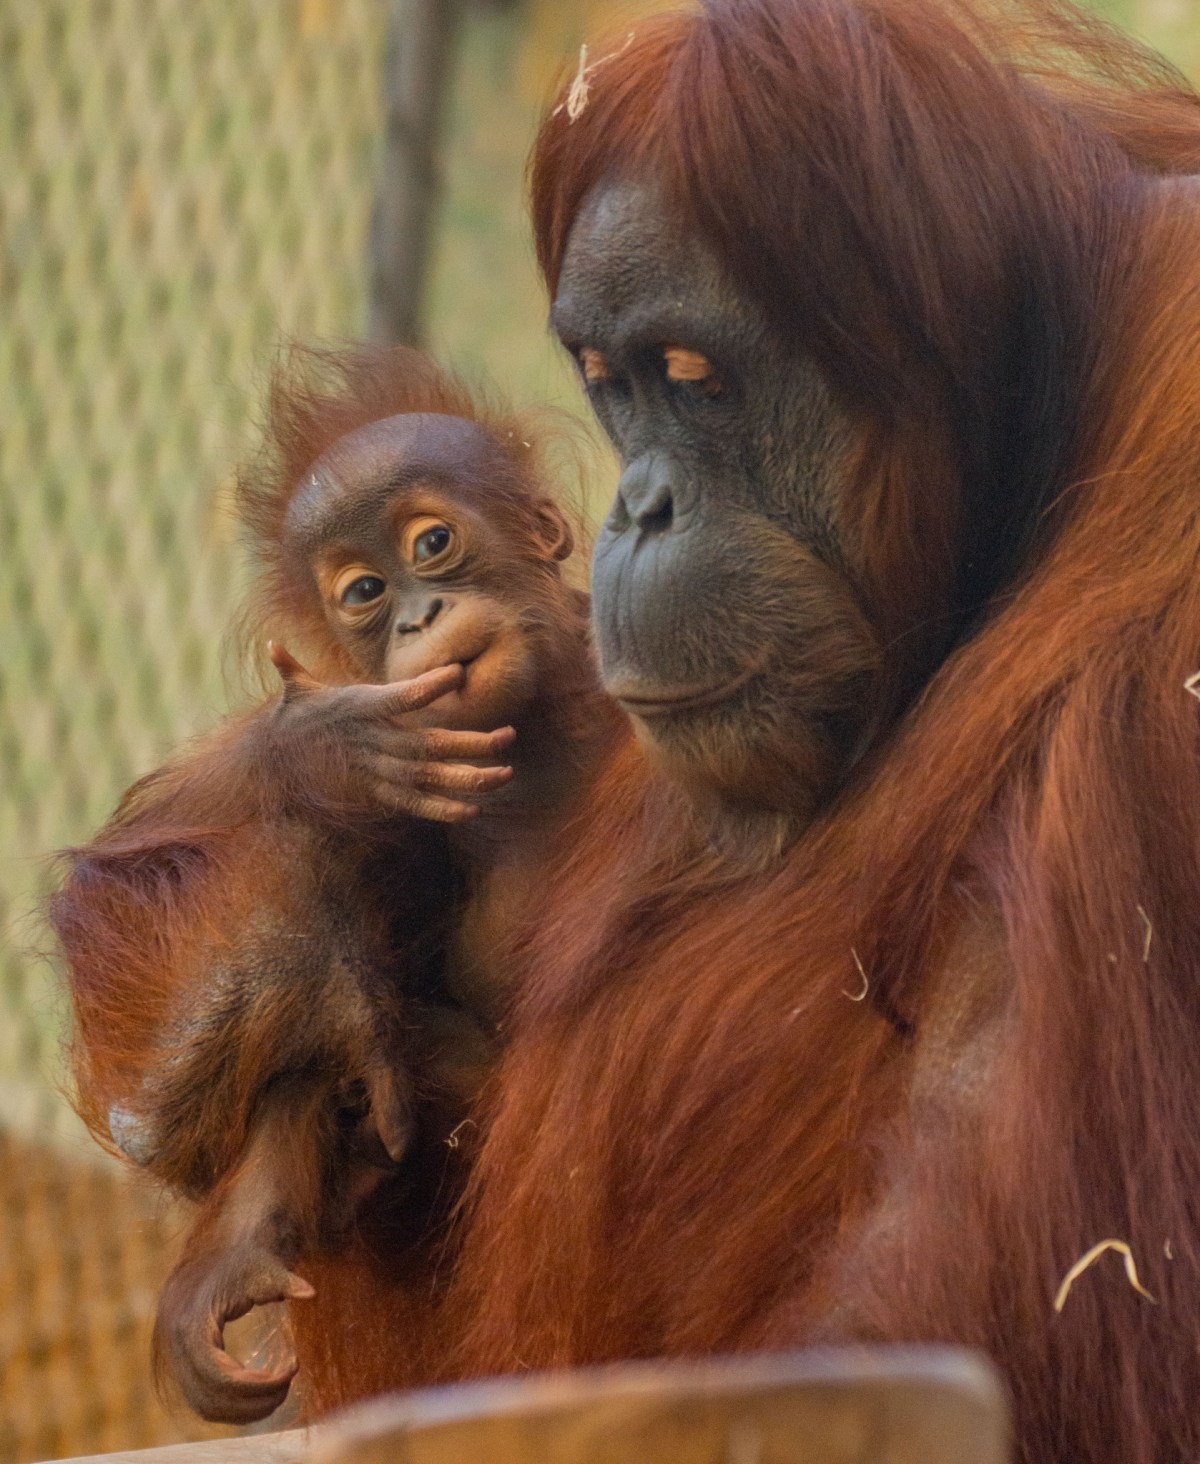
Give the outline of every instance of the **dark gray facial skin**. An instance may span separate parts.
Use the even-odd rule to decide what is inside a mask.
[[[625,469],[594,555],[593,610],[603,678],[670,775],[725,816],[772,809],[800,825],[826,800],[861,747],[873,710],[880,651],[849,578],[838,506],[854,443],[850,424],[839,412],[810,362],[779,340],[753,305],[737,293],[703,244],[669,224],[653,187],[615,182],[593,192],[572,229],[551,320],[563,344],[599,378],[587,384],[591,402]],[[715,373],[702,382],[669,379],[671,349],[706,358]]]

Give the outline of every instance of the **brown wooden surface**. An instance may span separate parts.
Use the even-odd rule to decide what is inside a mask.
[[[55,1464],[289,1464],[306,1456],[315,1438],[315,1431],[296,1429],[283,1432],[179,1444],[150,1449],[81,1456],[72,1460],[55,1461]]]
[[[635,1364],[440,1389],[377,1400],[313,1429],[89,1458],[76,1464],[286,1464],[305,1456],[313,1464],[711,1464],[1006,1464],[1010,1457],[1007,1412],[1001,1388],[988,1366],[972,1355],[941,1349],[860,1349],[666,1364]]]
[[[679,1364],[639,1364],[433,1391],[377,1401],[330,1423],[314,1446],[312,1464],[584,1464],[1002,1464],[1009,1459],[1007,1410],[1000,1387],[987,1364],[969,1355],[940,1349],[862,1349],[851,1352],[801,1353]]]

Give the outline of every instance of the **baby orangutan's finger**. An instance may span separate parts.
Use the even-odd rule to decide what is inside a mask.
[[[392,786],[398,793],[406,789],[435,793],[481,795],[495,790],[510,782],[514,772],[510,766],[496,766],[481,768],[459,763],[434,763],[416,762],[383,754],[376,754],[369,758],[370,773],[377,779]]]
[[[379,805],[395,813],[402,813],[432,821],[450,824],[465,823],[477,817],[480,812],[479,806],[416,791],[410,785],[402,786],[379,780],[374,787],[375,798]]]
[[[515,741],[516,735],[514,728],[504,727],[488,733],[437,729],[423,730],[376,726],[364,731],[362,745],[380,754],[396,758],[424,762],[462,762],[497,759]]]
[[[516,739],[515,727],[506,726],[487,733],[433,729],[419,733],[422,760],[440,762],[482,760],[496,757],[512,746]]]
[[[244,1315],[254,1307],[283,1301],[312,1299],[316,1293],[311,1283],[278,1263],[274,1263],[250,1274],[243,1291],[243,1296],[238,1304],[224,1315],[223,1322],[235,1320]]]
[[[497,766],[480,768],[451,763],[427,763],[413,765],[416,786],[425,791],[452,794],[482,794],[496,790],[510,782],[513,776],[512,766]]]
[[[284,683],[300,678],[314,680],[304,666],[279,642],[268,640],[267,645],[268,655]]]
[[[386,1065],[382,1065],[368,1076],[367,1083],[371,1119],[379,1140],[392,1163],[398,1164],[408,1149],[414,1129],[410,1098],[410,1086],[407,1081],[401,1082],[397,1073]]]
[[[410,680],[392,683],[378,688],[372,699],[379,713],[389,715],[402,714],[423,708],[440,697],[463,686],[466,674],[465,669],[459,662],[438,667]]]

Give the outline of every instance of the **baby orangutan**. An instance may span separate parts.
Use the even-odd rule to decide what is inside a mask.
[[[590,657],[586,598],[560,577],[573,540],[564,516],[540,487],[521,429],[482,419],[463,392],[412,353],[359,353],[338,359],[348,388],[340,397],[277,387],[273,415],[279,465],[268,480],[243,490],[243,516],[254,537],[260,578],[249,617],[303,643],[310,673],[277,641],[270,649],[284,692],[135,786],[94,844],[73,854],[70,878],[51,911],[68,962],[79,1030],[74,1062],[81,1110],[93,1128],[154,1176],[201,1203],[198,1215],[159,1303],[156,1354],[199,1414],[241,1424],[268,1415],[285,1399],[296,1367],[247,1368],[224,1351],[223,1326],[258,1305],[313,1294],[291,1267],[339,1241],[362,1199],[386,1177],[397,1184],[423,1136],[438,1147],[467,1111],[493,1055],[510,942],[549,878],[552,843],[626,734],[624,720],[599,689]]]

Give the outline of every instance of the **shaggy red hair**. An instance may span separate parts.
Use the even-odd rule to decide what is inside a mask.
[[[577,447],[561,422],[547,413],[519,413],[478,388],[471,388],[415,350],[364,345],[319,348],[292,344],[283,353],[268,388],[260,454],[238,475],[238,515],[254,572],[252,591],[240,618],[242,651],[259,653],[273,634],[296,640],[315,673],[332,681],[356,679],[358,670],[339,656],[310,583],[301,575],[285,541],[284,524],[292,497],[315,463],[342,438],[393,415],[436,413],[478,423],[498,448],[486,485],[475,485],[476,492],[486,492],[486,512],[499,529],[507,523],[535,530],[532,507],[539,495],[557,501],[571,520],[577,542],[585,542],[580,511],[564,504],[565,491],[551,484],[561,467],[578,468]]]
[[[532,160],[533,207],[540,259],[552,291],[572,222],[591,188],[620,173],[659,180],[669,208],[706,238],[786,335],[811,352],[863,425],[864,449],[851,496],[877,612],[898,636],[911,629],[911,584],[935,577],[949,635],[928,633],[924,687],[846,797],[772,876],[727,881],[704,863],[680,867],[662,818],[633,815],[603,879],[588,849],[564,872],[551,931],[535,946],[461,1236],[458,1371],[493,1372],[651,1354],[761,1347],[832,1335],[963,1342],[987,1348],[1012,1386],[1024,1459],[1155,1461],[1200,1454],[1200,1060],[1200,734],[1185,680],[1200,667],[1200,262],[1197,192],[1166,177],[1200,168],[1200,107],[1183,80],[1116,33],[1062,5],[1000,12],[918,0],[716,0],[639,26],[631,42],[596,49],[586,106],[551,113]],[[974,1090],[950,1067],[933,1102],[908,1094],[914,1046],[878,1013],[893,1002],[922,1039],[958,1000],[957,963],[975,955],[968,996],[991,1019],[991,1052]],[[1054,1294],[1073,1261],[1105,1237],[1130,1245],[1151,1304],[1111,1260],[1076,1282],[1060,1315]],[[988,545],[993,577],[946,573]],[[860,961],[873,999],[856,1004]]]
[[[811,353],[863,429],[850,501],[858,563],[885,633],[921,648],[895,687],[896,723],[839,803],[773,873],[739,875],[691,848],[678,806],[629,750],[606,771],[591,809],[562,835],[556,880],[515,968],[516,999],[470,1194],[451,1237],[406,1269],[366,1232],[354,1255],[326,1266],[302,1317],[301,1358],[317,1408],[395,1382],[658,1354],[758,1348],[837,1336],[967,1342],[987,1349],[1012,1386],[1023,1459],[1144,1463],[1200,1455],[1200,1060],[1200,728],[1184,682],[1200,665],[1200,270],[1195,189],[1168,176],[1200,168],[1200,107],[1182,80],[1099,23],[1050,3],[1005,10],[920,0],[714,0],[646,24],[596,57],[584,108],[557,109],[544,125],[531,172],[540,258],[552,290],[572,222],[591,187],[621,172],[655,178],[680,220],[703,235],[786,335]],[[1132,1289],[1112,1257],[1077,1280],[1060,1315],[1054,1295],[1075,1259],[1107,1237],[1128,1243],[1153,1302]],[[988,1039],[934,1062],[927,1036],[946,1029],[956,1004],[974,1012]]]

